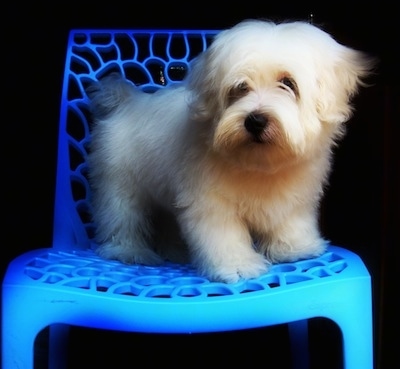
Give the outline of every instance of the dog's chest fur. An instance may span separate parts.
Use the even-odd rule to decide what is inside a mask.
[[[309,206],[313,209],[315,202],[321,198],[325,174],[313,170],[314,162],[306,162],[282,169],[274,173],[250,170],[218,161],[212,166],[202,167],[202,181],[193,180],[194,176],[186,173],[188,181],[177,197],[178,208],[184,208],[201,204],[214,207],[211,211],[220,206],[231,211],[251,228],[257,230],[261,224],[264,229],[266,224],[274,225],[279,223],[293,211],[299,207],[303,208]]]

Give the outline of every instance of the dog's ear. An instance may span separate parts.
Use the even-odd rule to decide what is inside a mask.
[[[345,122],[351,117],[353,111],[351,100],[361,87],[367,86],[365,80],[372,72],[376,64],[376,60],[359,51],[340,45],[337,53],[335,57],[322,67],[318,83],[319,83],[320,92],[317,98],[317,110],[321,121],[339,124]]]
[[[191,110],[194,115],[194,118],[203,121],[212,121],[217,115],[219,99],[219,93],[218,82],[216,79],[216,75],[215,58],[216,58],[214,49],[211,45],[210,48],[198,56],[191,62],[190,69],[186,81],[188,89],[192,92]]]

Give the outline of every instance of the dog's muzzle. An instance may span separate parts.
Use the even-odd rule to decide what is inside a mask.
[[[252,113],[247,116],[245,120],[244,125],[247,131],[254,137],[255,141],[260,142],[260,143],[264,142],[263,138],[263,134],[268,124],[268,119],[265,115],[257,113]]]

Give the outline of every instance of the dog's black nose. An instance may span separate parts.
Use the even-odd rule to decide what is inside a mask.
[[[246,130],[250,133],[257,139],[259,138],[261,134],[268,124],[268,120],[266,116],[261,114],[255,113],[250,113],[246,118],[244,123]]]

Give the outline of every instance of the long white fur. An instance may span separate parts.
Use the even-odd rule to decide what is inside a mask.
[[[105,258],[116,259],[126,263],[161,263],[164,258],[181,261],[188,257],[197,267],[200,273],[214,280],[235,282],[241,278],[254,278],[267,271],[270,263],[289,261],[321,255],[328,244],[321,236],[318,227],[318,206],[330,171],[332,148],[344,132],[344,124],[352,114],[351,99],[370,72],[373,64],[364,54],[339,44],[331,36],[314,26],[301,22],[275,24],[267,21],[249,20],[219,34],[208,50],[195,60],[186,79],[182,84],[150,94],[142,92],[130,83],[114,74],[88,89],[95,121],[89,160],[93,199],[94,219],[97,225],[98,253]],[[268,119],[268,124],[257,137],[244,127],[246,118],[254,112]],[[287,77],[296,84],[294,89],[287,85]]]

